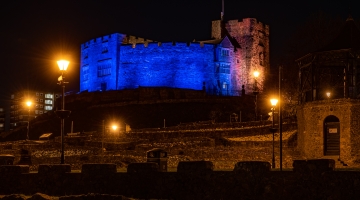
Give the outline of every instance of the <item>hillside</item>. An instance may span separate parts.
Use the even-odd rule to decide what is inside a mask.
[[[101,132],[103,127],[103,119],[105,126],[109,126],[113,123],[117,123],[123,126],[126,122],[132,129],[153,128],[159,128],[164,127],[164,119],[166,127],[175,126],[182,123],[186,123],[212,120],[216,122],[229,122],[231,114],[235,113],[239,115],[241,110],[241,121],[250,121],[254,116],[254,96],[239,97],[217,96],[206,96],[203,91],[186,90],[169,88],[140,88],[135,90],[83,93],[66,96],[66,104],[65,108],[72,112],[69,118],[65,119],[65,133],[71,132],[71,125],[73,121],[73,132],[82,132],[97,131]],[[44,133],[53,133],[54,136],[60,136],[60,120],[52,110],[30,122],[30,139],[37,139]],[[26,135],[26,127],[20,127],[10,132],[0,134],[0,141],[25,139]],[[265,116],[267,112],[263,112],[259,108],[259,112]],[[259,106],[263,101],[259,97]]]

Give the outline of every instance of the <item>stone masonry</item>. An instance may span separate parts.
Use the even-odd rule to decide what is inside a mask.
[[[360,101],[351,99],[337,99],[335,100],[328,100],[308,102],[299,106],[297,114],[298,122],[298,147],[305,157],[311,159],[324,157],[324,146],[326,141],[324,139],[324,125],[325,127],[324,120],[329,116],[334,116],[338,118],[340,123],[340,153],[339,158],[346,163],[352,163],[357,162],[360,158],[360,149],[359,145],[360,141]]]

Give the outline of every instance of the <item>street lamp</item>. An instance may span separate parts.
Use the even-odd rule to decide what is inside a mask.
[[[254,81],[254,86],[253,93],[255,96],[255,121],[257,121],[257,96],[259,92],[258,89],[257,82],[257,78],[258,78],[260,73],[258,71],[254,71],[253,75],[254,75],[255,80]]]
[[[27,134],[27,140],[29,140],[29,130],[30,116],[30,107],[32,103],[31,101],[27,101],[26,104],[28,107],[28,119]]]
[[[61,164],[64,164],[64,119],[68,117],[71,111],[65,110],[65,88],[65,84],[69,82],[65,82],[65,73],[68,67],[69,63],[69,61],[63,60],[58,60],[57,63],[61,72],[61,76],[58,79],[59,82],[58,83],[62,88],[62,97],[61,110],[56,111],[56,113],[61,119]]]
[[[275,168],[275,162],[274,147],[274,137],[276,130],[276,128],[274,128],[274,115],[275,107],[278,101],[277,99],[270,99],[270,100],[272,107],[271,109],[272,113],[272,128],[270,128],[270,132],[271,132],[273,137],[272,138],[272,168]]]
[[[331,95],[331,93],[330,92],[326,92],[326,95],[329,99]]]

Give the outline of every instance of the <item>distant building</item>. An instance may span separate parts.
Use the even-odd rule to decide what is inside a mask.
[[[5,131],[5,120],[6,114],[4,108],[0,107],[0,132]]]
[[[241,21],[237,20],[230,20],[226,22],[222,20],[212,21],[211,39],[205,41],[185,42],[159,42],[129,35],[116,33],[96,38],[81,44],[80,85],[80,92],[86,91],[90,92],[98,91],[132,89],[143,87],[167,87],[200,90],[204,90],[207,94],[227,96],[241,96],[243,87],[247,93],[252,93],[255,87],[261,91],[263,87],[264,80],[269,72],[269,26],[262,23],[253,18],[246,18]],[[260,72],[257,82],[257,86],[254,86],[256,81],[253,75],[254,70]]]
[[[27,124],[28,121],[33,119],[40,115],[52,110],[53,110],[56,97],[59,97],[59,94],[55,94],[51,92],[38,91],[32,90],[23,90],[11,95],[10,116],[10,129],[11,129],[20,125]],[[27,100],[28,101],[33,102],[29,108],[26,104]]]

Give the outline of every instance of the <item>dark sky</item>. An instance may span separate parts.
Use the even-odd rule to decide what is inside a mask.
[[[221,0],[122,0],[104,1],[87,0],[53,1],[13,0],[0,5],[1,43],[0,102],[9,99],[11,93],[19,89],[31,88],[60,91],[60,87],[56,83],[60,73],[55,62],[63,56],[71,61],[67,77],[69,84],[65,90],[79,91],[79,68],[80,44],[96,37],[118,32],[161,41],[187,41],[209,39],[211,31],[211,21],[219,19],[221,10]],[[331,1],[309,1],[281,3],[270,3],[270,1],[261,1],[225,0],[225,19],[256,18],[260,21],[270,26],[270,59],[281,56],[281,47],[286,38],[302,23],[312,14],[321,11],[345,19],[350,12],[354,19],[359,19],[360,9],[355,0]]]

